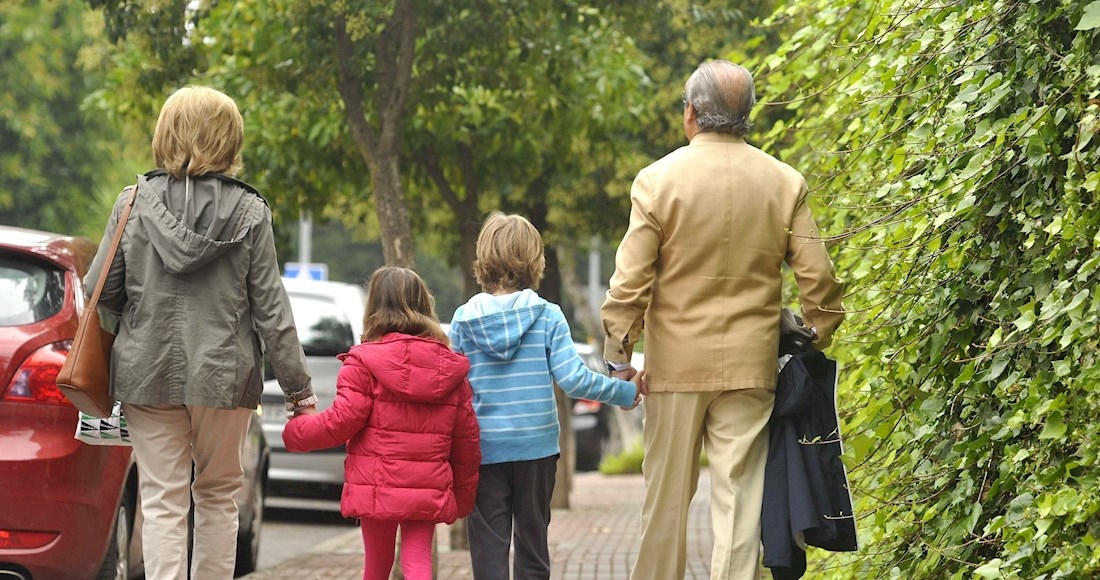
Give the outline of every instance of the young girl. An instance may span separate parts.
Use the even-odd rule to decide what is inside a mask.
[[[295,415],[282,433],[287,450],[300,452],[346,445],[345,482],[340,505],[344,517],[360,518],[365,551],[364,580],[387,580],[393,567],[396,530],[402,528],[401,568],[407,580],[430,580],[432,576],[431,545],[436,522],[451,523],[473,511],[480,461],[479,430],[472,405],[472,391],[466,376],[470,365],[466,357],[453,352],[434,312],[434,301],[422,279],[409,269],[385,266],[375,271],[369,280],[362,343],[339,357],[344,362],[338,377],[336,398],[332,406],[319,414],[308,410]]]

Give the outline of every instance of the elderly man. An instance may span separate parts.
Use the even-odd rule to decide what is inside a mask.
[[[756,579],[759,571],[761,503],[767,447],[767,424],[775,398],[783,263],[794,271],[803,307],[803,320],[816,332],[815,346],[824,349],[843,317],[841,284],[807,205],[807,184],[799,172],[744,141],[756,95],[750,71],[726,60],[702,63],[685,83],[683,125],[688,143],[642,170],[633,181],[629,227],[617,251],[616,268],[602,309],[608,370],[625,379],[636,372],[628,362],[644,326],[647,394],[644,427],[646,496],[642,513],[641,545],[631,580],[667,580],[684,578],[687,513],[698,483],[700,447],[706,448],[711,477],[711,517],[715,537],[711,565],[711,580]]]

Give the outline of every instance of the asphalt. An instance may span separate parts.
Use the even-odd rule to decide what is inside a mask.
[[[556,509],[552,512],[549,536],[551,559],[551,580],[625,580],[637,555],[640,512],[644,494],[644,484],[641,475],[606,476],[596,472],[575,474],[570,509]],[[246,580],[361,580],[363,571],[363,549],[359,529],[355,528],[344,534],[320,544],[311,551],[270,568],[245,576]],[[699,489],[689,511],[687,580],[704,580],[709,578],[709,561],[712,538],[709,522],[709,480],[704,469],[700,478]],[[435,563],[435,580],[472,579],[469,551],[450,548],[450,527],[440,524],[436,532],[438,554]]]

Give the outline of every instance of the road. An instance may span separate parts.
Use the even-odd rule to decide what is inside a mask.
[[[354,521],[343,518],[340,514],[338,500],[319,500],[282,498],[269,496],[266,503],[258,566],[258,570],[263,570],[310,551],[316,545],[332,538],[355,530]]]

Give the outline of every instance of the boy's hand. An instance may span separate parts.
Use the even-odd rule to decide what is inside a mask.
[[[628,367],[621,370],[616,371],[612,371],[608,374],[612,377],[624,380],[632,380],[636,376],[638,371],[632,367]]]
[[[635,372],[630,379],[634,384],[636,388],[636,395],[632,405],[628,407],[620,407],[624,410],[628,411],[637,408],[643,399],[643,396],[648,394],[648,388],[644,380],[644,372],[638,372],[633,369],[628,369]]]

